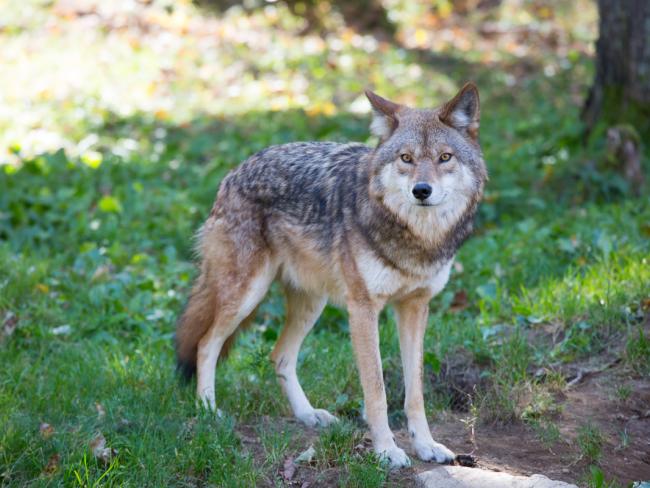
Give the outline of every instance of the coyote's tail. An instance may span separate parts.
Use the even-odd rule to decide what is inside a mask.
[[[200,276],[194,287],[184,311],[178,320],[175,339],[176,347],[177,369],[184,379],[189,381],[196,373],[198,344],[201,339],[208,331],[215,321],[217,310],[217,290]],[[235,332],[228,337],[221,348],[218,361],[226,360],[235,342],[237,333],[249,327],[255,317],[257,309],[254,309],[238,326]]]
[[[197,352],[198,343],[214,322],[216,311],[216,292],[200,277],[195,285],[184,311],[178,320],[175,339],[176,349],[177,369],[186,380],[191,379],[196,372]]]

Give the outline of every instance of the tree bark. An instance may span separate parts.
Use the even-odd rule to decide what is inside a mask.
[[[595,79],[583,109],[582,117],[587,127],[588,132],[592,132],[596,126],[602,123],[605,127],[618,124],[629,124],[644,136],[650,135],[650,0],[598,0],[600,19],[599,27],[600,31],[596,47],[596,68]]]

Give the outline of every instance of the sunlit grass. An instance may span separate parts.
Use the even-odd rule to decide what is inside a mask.
[[[535,289],[525,291],[516,308],[517,312],[538,317],[551,317],[567,322],[575,318],[589,314],[603,325],[615,322],[625,324],[627,318],[637,312],[641,304],[641,299],[646,298],[650,289],[650,270],[647,254],[639,254],[623,249],[614,254],[605,256],[592,266],[571,269],[560,279],[552,279]]]

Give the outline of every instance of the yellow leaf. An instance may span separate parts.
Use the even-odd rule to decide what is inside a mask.
[[[45,284],[39,283],[36,286],[37,289],[43,293],[48,293],[49,291],[49,286]]]

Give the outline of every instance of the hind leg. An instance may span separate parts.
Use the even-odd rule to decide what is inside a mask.
[[[287,321],[272,353],[271,357],[275,364],[276,374],[284,392],[288,399],[294,414],[298,419],[308,426],[313,427],[318,425],[324,426],[338,420],[324,409],[314,409],[305,394],[298,380],[296,371],[297,359],[302,342],[311,329],[326,304],[326,297],[310,295],[304,292],[287,289]]]
[[[219,285],[218,309],[215,313],[215,319],[209,330],[199,341],[197,352],[197,394],[200,401],[207,409],[216,410],[215,393],[215,373],[217,361],[222,348],[227,339],[235,332],[244,319],[250,315],[264,297],[275,276],[276,269],[271,265],[270,260],[266,260],[255,269],[240,267]]]

